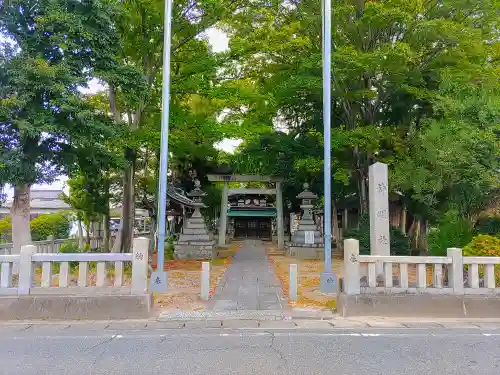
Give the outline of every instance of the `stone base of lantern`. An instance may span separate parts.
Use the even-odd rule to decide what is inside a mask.
[[[183,229],[183,231],[174,247],[174,252],[176,259],[212,259],[214,255],[214,251],[216,248],[216,242],[213,236],[206,227],[203,217],[195,212],[195,214],[188,220],[186,225]]]
[[[322,244],[314,245],[306,245],[302,246],[294,244],[289,246],[289,255],[298,259],[307,260],[319,260],[323,259],[324,255],[324,247]]]

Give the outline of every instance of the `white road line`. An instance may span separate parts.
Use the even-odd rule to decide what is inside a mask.
[[[163,331],[140,334],[129,332],[122,332],[116,335],[108,334],[86,335],[56,335],[26,334],[0,337],[0,342],[14,340],[18,341],[27,340],[33,341],[42,339],[51,340],[85,340],[94,339],[98,340],[109,339],[134,340],[134,339],[175,338],[207,338],[216,336],[230,338],[257,337],[333,337],[389,338],[418,337],[490,337],[495,338],[500,337],[500,333],[491,333],[487,332],[481,333],[472,333],[468,332],[456,334],[452,332],[443,333],[409,332],[381,332],[377,333],[363,332],[300,332],[296,331],[288,332],[278,332],[274,331],[258,332],[253,331],[224,333],[197,334],[193,333],[177,333]]]

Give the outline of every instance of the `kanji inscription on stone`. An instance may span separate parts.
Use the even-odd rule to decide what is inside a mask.
[[[305,234],[305,244],[314,244],[315,242],[315,238],[314,231],[306,231]]]
[[[150,291],[153,293],[166,293],[168,288],[168,273],[166,272],[161,272],[155,271],[157,272],[152,272],[150,280]]]
[[[370,250],[372,255],[390,256],[390,236],[389,213],[389,204],[388,165],[377,162],[369,167],[369,204],[370,226]],[[381,274],[383,270],[377,263],[377,274]]]

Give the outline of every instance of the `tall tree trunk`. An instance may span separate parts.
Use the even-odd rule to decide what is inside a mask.
[[[113,252],[126,252],[130,251],[133,236],[133,232],[135,212],[135,197],[134,186],[135,164],[136,157],[135,150],[128,148],[125,151],[125,159],[129,161],[129,165],[125,167],[123,179],[123,191],[122,202],[121,223],[113,247]],[[109,99],[110,107],[116,122],[121,122],[122,118],[121,113],[117,104],[116,90],[110,83],[109,88]],[[130,113],[128,118],[131,130],[137,129],[140,119],[140,112],[138,112],[132,120]]]
[[[406,235],[407,216],[407,209],[406,205],[403,205],[401,215],[401,219],[400,224],[401,224],[400,228],[403,234]]]
[[[28,184],[24,184],[14,187],[14,198],[11,210],[12,227],[13,249],[13,254],[19,254],[22,246],[26,245],[31,243],[30,220],[30,187]]]
[[[84,236],[83,231],[83,227],[82,220],[80,219],[78,219],[78,243],[79,249],[83,249],[85,244]]]
[[[134,174],[135,172],[135,160],[130,160],[131,164],[125,168],[123,182],[123,188],[122,207],[120,228],[119,228],[113,249],[114,252],[128,252],[130,251],[133,235],[135,208]]]
[[[91,249],[91,237],[90,239],[91,233],[90,224],[90,220],[86,220],[85,222],[86,232],[86,241],[87,251]]]
[[[103,248],[104,252],[110,252],[110,239],[111,235],[110,230],[110,209],[109,205],[110,199],[110,182],[109,177],[107,174],[104,179],[103,186],[104,195],[105,199],[105,212],[102,217],[103,225]]]
[[[157,224],[155,217],[151,217],[150,230],[150,235],[149,252],[152,253],[156,247]]]
[[[355,147],[354,154],[358,179],[358,184],[360,208],[360,215],[368,213],[368,199],[365,168],[365,163],[359,150],[358,147]]]
[[[364,173],[361,173],[360,186],[360,208],[361,214],[365,214],[368,213],[368,207],[367,188],[366,179]]]
[[[421,220],[419,219],[416,220],[415,237],[415,244],[416,248],[419,248],[420,243],[421,227]]]
[[[103,251],[105,252],[109,252],[110,238],[109,215],[106,214],[102,216],[103,224]]]
[[[341,235],[338,218],[338,213],[336,204],[334,200],[332,200],[332,231],[335,239],[336,247],[336,251],[337,255],[341,255],[342,251],[342,240]]]

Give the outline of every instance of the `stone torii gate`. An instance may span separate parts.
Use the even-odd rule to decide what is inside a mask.
[[[226,244],[226,240],[228,217],[229,204],[228,200],[229,192],[229,182],[259,182],[274,183],[275,187],[274,189],[261,189],[267,193],[276,196],[276,218],[277,240],[278,249],[284,249],[284,228],[283,207],[282,188],[283,178],[278,177],[255,175],[210,174],[207,179],[212,182],[224,182],[221,203],[221,208],[219,226],[218,246],[222,246]],[[242,193],[248,192],[249,194],[254,193],[256,189],[251,189],[239,188],[238,190]]]

